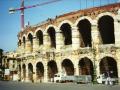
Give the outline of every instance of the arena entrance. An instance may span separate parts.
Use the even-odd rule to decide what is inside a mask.
[[[72,34],[71,27],[68,23],[64,23],[61,27],[60,29],[62,32],[64,39],[64,45],[71,45],[72,43]]]
[[[37,30],[36,37],[39,42],[39,44],[38,42],[39,46],[43,44],[43,34],[41,30],[39,30],[38,32]]]
[[[72,62],[70,61],[72,60],[66,59],[64,61],[63,59],[62,65],[63,73],[65,73],[67,75],[74,75],[74,66]]]
[[[80,39],[81,43],[80,46],[83,47],[91,47],[92,46],[91,39],[91,23],[86,19],[82,20],[77,24],[79,25],[77,25],[80,35]]]
[[[42,63],[40,62],[39,61],[36,65],[36,74],[37,78],[36,76],[37,81],[42,82],[43,82],[44,76],[44,67]]]
[[[23,75],[22,80],[24,80],[25,82],[26,76],[26,65],[24,64],[22,65]]]
[[[113,58],[109,57],[103,57],[105,58],[101,59],[99,66],[100,64],[100,74],[104,74],[106,78],[107,77],[109,76],[112,77],[118,77],[117,64],[117,63]]]
[[[28,65],[28,79],[33,82],[33,66],[30,62]]]
[[[47,65],[48,67],[48,81],[53,82],[54,74],[58,73],[58,70],[56,62],[53,60],[51,61],[49,61]]]
[[[114,29],[114,21],[112,17],[107,15],[106,15],[102,17],[101,17],[98,22],[98,26],[101,37],[103,45],[104,44],[114,44],[115,42]]]
[[[82,58],[79,62],[79,75],[91,75],[93,80],[93,74],[94,74],[92,61],[86,57]]]
[[[50,44],[52,48],[56,48],[56,36],[55,29],[52,27],[50,27],[47,32],[49,34],[50,38],[50,40],[51,44]]]

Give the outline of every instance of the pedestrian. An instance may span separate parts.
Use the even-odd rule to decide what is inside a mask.
[[[105,85],[108,85],[109,83],[109,78],[107,77],[105,81]]]

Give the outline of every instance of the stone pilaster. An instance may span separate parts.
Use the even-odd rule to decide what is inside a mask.
[[[72,48],[76,50],[77,49],[80,47],[80,34],[78,30],[78,27],[74,26],[72,28]]]
[[[99,44],[101,39],[100,38],[99,32],[97,27],[97,23],[95,21],[94,25],[91,26],[92,31],[91,29],[92,41],[92,45],[96,45],[95,46]]]
[[[28,39],[26,42],[26,47],[25,45],[26,48],[25,49],[26,53],[31,53],[33,48],[32,47],[31,43]]]
[[[37,80],[36,73],[36,67],[37,66],[33,65],[33,78],[34,82],[37,82],[36,78]]]
[[[33,39],[33,52],[37,51],[39,47],[39,41],[35,36]]]
[[[118,75],[118,81],[120,85],[120,58],[118,57],[117,65]]]
[[[20,52],[21,50],[24,54],[25,50],[25,43],[22,42],[20,48]]]
[[[44,66],[44,82],[48,82],[48,70],[47,61],[45,61]]]
[[[95,64],[96,74],[96,76],[100,76],[100,72],[99,61],[97,60]]]
[[[50,43],[51,45],[50,40],[50,36],[49,38],[48,33],[46,33],[43,35],[44,47],[46,50],[50,48]]]
[[[75,69],[74,75],[79,75],[79,67],[78,62],[77,60],[74,64],[74,71]]]
[[[21,80],[22,82],[24,80],[23,75],[23,62],[21,60],[21,78],[20,76]]]
[[[120,37],[119,39],[120,35],[120,29],[119,31],[120,27],[120,21],[119,23],[116,19],[116,21],[114,21],[114,29],[115,41],[116,46],[120,46]],[[119,15],[119,17],[120,17],[120,16]]]
[[[26,65],[26,75],[25,82],[29,82],[29,78],[28,71],[28,65]]]
[[[63,36],[61,31],[57,31],[59,32],[56,32],[56,48],[59,52],[61,48],[62,48],[64,44]]]
[[[60,59],[57,63],[58,69],[58,73],[63,73],[62,66],[61,67],[61,63]]]

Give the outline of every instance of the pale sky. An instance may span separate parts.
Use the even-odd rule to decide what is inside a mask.
[[[94,1],[94,6],[100,6],[100,1],[101,3],[101,5],[109,4],[110,3],[115,3],[119,1],[117,0],[63,0],[62,1],[50,4],[45,5],[43,6],[39,6],[34,8],[28,9],[25,10],[25,23],[30,22],[30,25],[34,25],[43,21],[47,20],[49,18],[53,18],[57,15],[61,15],[69,12],[74,11],[91,7],[93,7],[93,1]],[[17,35],[19,31],[20,33],[20,13],[19,11],[14,14],[9,14],[9,8],[13,7],[15,8],[19,8],[20,6],[20,1],[22,0],[0,0],[0,48],[4,50],[5,51],[12,51],[16,50],[17,46]],[[24,0],[25,2],[25,6],[35,5],[36,4],[50,1],[52,0]],[[86,3],[87,1],[87,5]]]

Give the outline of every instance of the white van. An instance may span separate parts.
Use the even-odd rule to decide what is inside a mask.
[[[74,75],[68,75],[60,73],[58,73],[54,75],[54,82],[61,82],[61,83],[65,82],[69,82],[82,83],[90,83],[92,80],[91,75],[78,75],[80,76]]]

